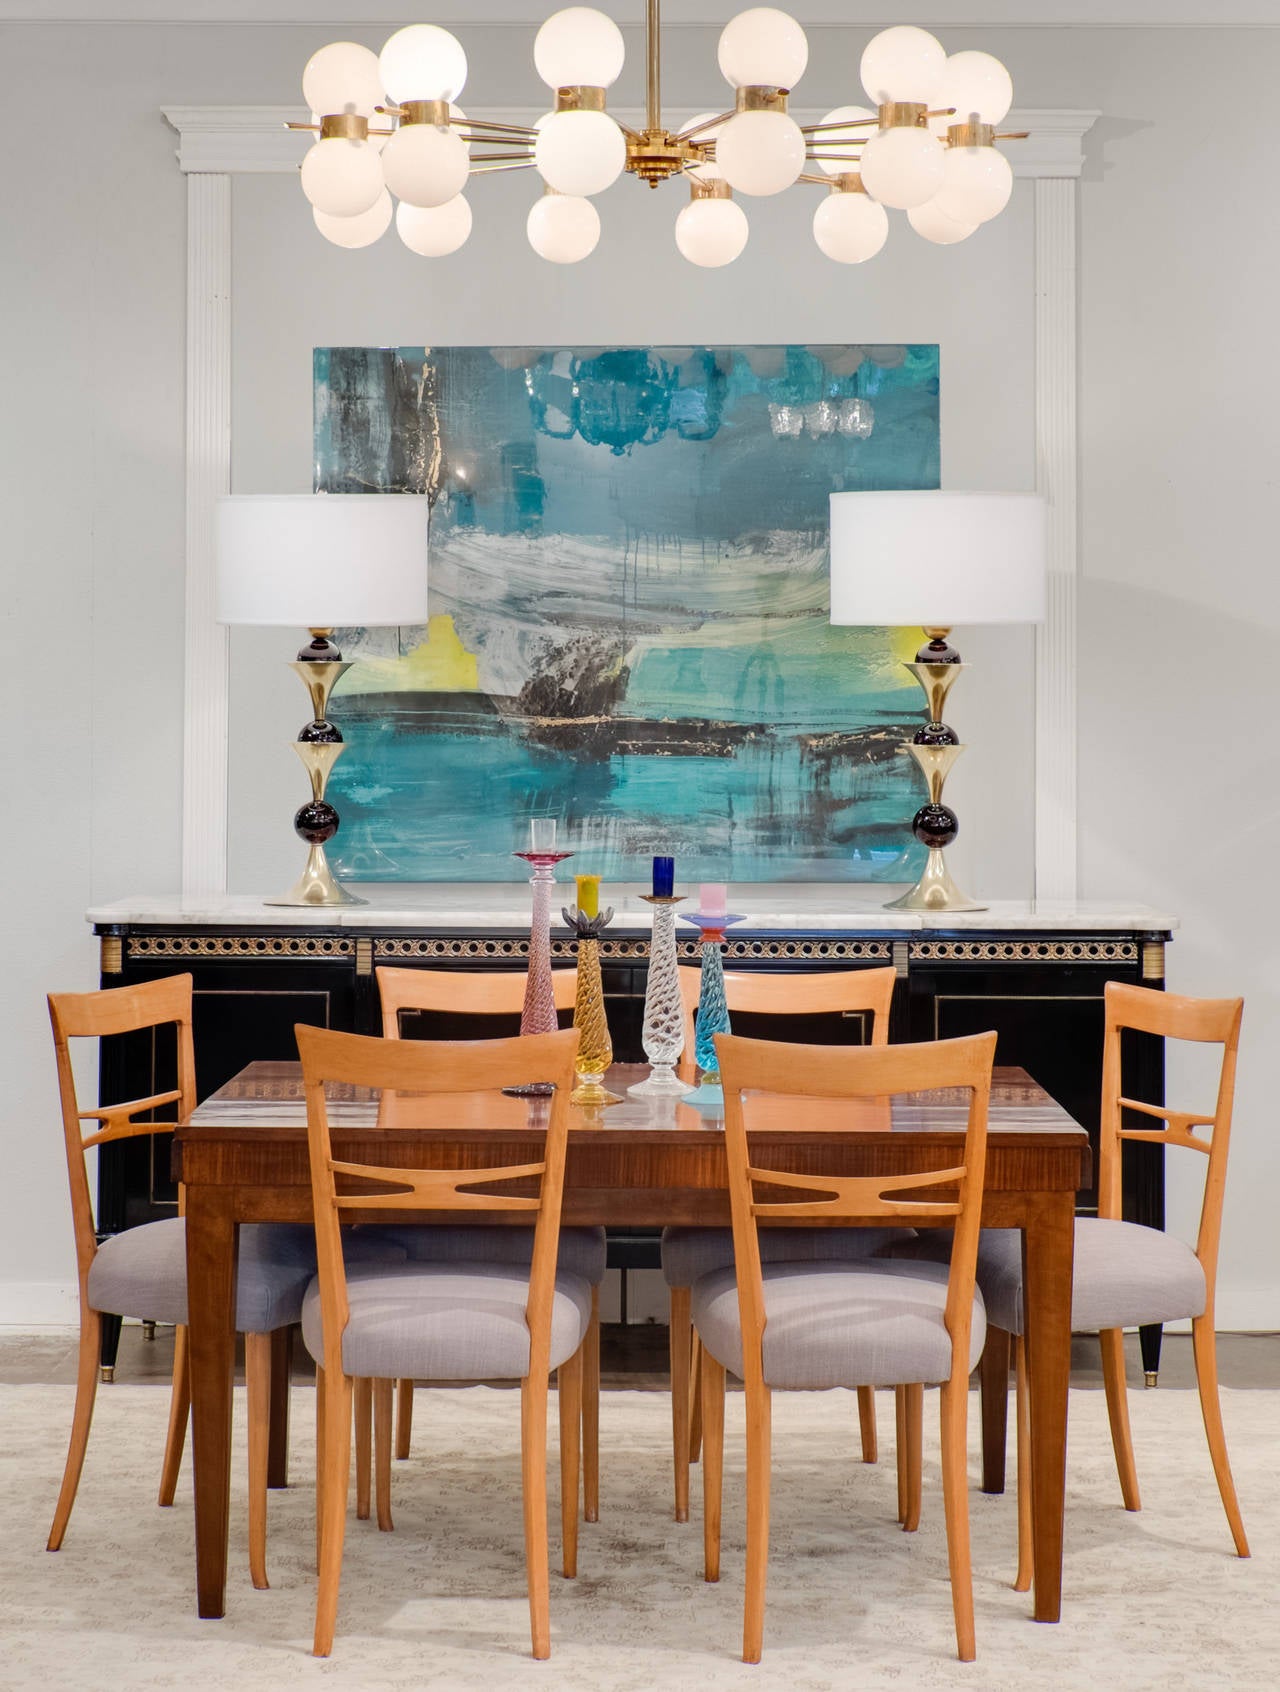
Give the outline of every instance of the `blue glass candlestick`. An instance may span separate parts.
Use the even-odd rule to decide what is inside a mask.
[[[700,1085],[686,1102],[695,1105],[723,1105],[723,1097],[715,1039],[716,1034],[732,1032],[725,992],[721,950],[725,929],[746,919],[733,913],[680,913],[681,919],[696,924],[702,931],[700,991],[695,1030],[695,1060],[701,1073]]]
[[[672,898],[674,887],[674,858],[669,856],[654,856],[652,863],[652,898]]]

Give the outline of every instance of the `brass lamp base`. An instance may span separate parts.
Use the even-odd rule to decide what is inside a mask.
[[[286,895],[263,902],[272,906],[338,907],[365,905],[368,901],[351,893],[336,880],[328,864],[323,845],[312,844],[303,873]]]
[[[930,848],[925,870],[916,885],[905,894],[885,905],[884,909],[895,909],[932,912],[957,912],[986,910],[988,906],[971,899],[956,887],[947,866],[944,852],[938,848]]]

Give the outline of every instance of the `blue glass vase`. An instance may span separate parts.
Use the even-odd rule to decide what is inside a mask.
[[[721,949],[726,928],[745,919],[741,916],[727,913],[714,915],[696,912],[681,914],[681,920],[692,922],[702,929],[700,990],[695,1029],[695,1060],[701,1073],[699,1086],[687,1103],[717,1105],[723,1101],[715,1039],[717,1034],[732,1032],[725,991]]]

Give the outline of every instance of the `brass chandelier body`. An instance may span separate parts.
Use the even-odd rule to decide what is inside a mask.
[[[591,252],[599,235],[599,218],[589,198],[625,172],[653,188],[679,177],[690,187],[690,202],[677,225],[677,243],[691,262],[714,268],[735,258],[747,240],[747,223],[733,193],[767,196],[798,182],[822,188],[833,202],[814,217],[814,236],[828,257],[851,264],[872,256],[883,244],[889,225],[884,206],[906,211],[918,234],[943,245],[964,239],[1006,203],[1013,176],[995,141],[1025,136],[997,130],[1013,95],[1006,71],[985,53],[965,52],[949,58],[926,31],[898,25],[874,38],[862,59],[863,84],[875,107],[839,107],[821,121],[797,126],[787,114],[791,88],[741,79],[731,64],[768,64],[770,34],[793,50],[779,59],[802,73],[808,52],[799,24],[773,8],[755,8],[730,22],[721,38],[720,66],[735,88],[733,106],[671,129],[662,114],[660,0],[647,0],[645,35],[647,83],[644,128],[633,128],[608,114],[606,81],[556,83],[552,110],[534,126],[469,118],[452,101],[467,73],[463,49],[446,30],[413,25],[391,37],[380,59],[352,43],[336,43],[312,57],[304,81],[328,54],[362,86],[335,111],[314,111],[312,123],[289,125],[319,135],[301,175],[321,233],[346,248],[371,244],[392,221],[390,190],[401,197],[395,221],[407,245],[426,256],[442,256],[461,247],[471,229],[471,211],[461,192],[470,177],[537,169],[547,198],[574,202],[532,209],[527,233],[536,251],[555,262],[574,262]],[[598,50],[601,30],[617,38],[605,41],[610,83],[622,65],[622,37],[610,19],[588,7],[574,7],[547,19],[534,50],[545,81],[549,64],[593,62],[585,49],[573,54],[574,31]],[[389,83],[388,54],[407,36],[445,56],[453,74],[427,98],[368,98],[369,75]],[[731,169],[723,139],[730,126],[753,113],[784,123],[756,124],[751,156]],[[330,103],[346,95],[330,58],[328,79],[312,80]],[[943,100],[904,98],[916,80],[931,87],[940,78]],[[554,151],[547,143],[553,127],[568,114],[593,114],[601,120],[560,126]],[[554,31],[559,57],[538,55],[546,32]],[[416,173],[390,161],[414,151]],[[614,159],[594,171],[588,161],[593,150]],[[776,142],[795,167],[767,157]],[[949,78],[963,104],[945,104]],[[385,187],[373,157],[385,148]],[[565,151],[571,136],[582,157],[577,165]],[[736,56],[725,44],[735,30]],[[433,81],[429,66],[417,80]]]

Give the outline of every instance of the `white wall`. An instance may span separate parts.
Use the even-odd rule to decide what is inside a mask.
[[[1275,791],[1252,748],[1270,726],[1267,663],[1275,626],[1273,412],[1280,358],[1269,311],[1277,254],[1271,158],[1251,127],[1280,71],[1280,32],[1006,30],[947,34],[949,46],[989,46],[1012,66],[1021,105],[1101,107],[1081,194],[1082,313],[1081,884],[1084,897],[1139,899],[1181,912],[1186,926],[1170,953],[1171,984],[1192,992],[1243,991],[1249,998],[1219,1309],[1224,1326],[1276,1327],[1280,1265],[1264,1213],[1280,1172],[1267,1106],[1280,1081],[1271,975],[1275,919],[1255,890],[1277,820]],[[0,34],[23,165],[0,178],[0,293],[9,330],[3,415],[10,651],[6,667],[4,884],[15,896],[1,1033],[5,1081],[0,1147],[13,1182],[0,1242],[0,1321],[39,1320],[61,1311],[73,1266],[42,993],[94,983],[96,955],[80,916],[89,902],[177,886],[180,845],[184,188],[160,105],[289,102],[304,60],[334,29],[10,25]],[[552,273],[501,239],[502,211],[527,185],[481,183],[485,219],[468,255],[429,269],[390,251],[340,255],[312,236],[293,184],[270,178],[235,183],[235,479],[243,491],[309,486],[310,347],[317,342],[940,339],[943,345],[944,477],[951,485],[1027,486],[1031,478],[1029,208],[1021,202],[977,244],[944,255],[915,244],[847,277],[810,255],[798,207],[758,216],[756,248],[728,278],[693,277],[666,245],[670,200],[624,183],[606,199],[602,251],[578,274]],[[976,662],[954,716],[973,746],[953,778],[975,884],[994,894],[1024,892],[1030,846],[1027,642],[1018,634],[967,641]],[[301,700],[270,635],[242,636],[233,651],[232,885],[266,890],[297,868],[287,813],[298,779],[287,747]],[[478,101],[536,101],[525,30],[470,39]],[[805,103],[833,103],[849,88],[863,32],[816,36]],[[669,98],[691,111],[713,83],[712,35],[687,31],[667,78]],[[80,150],[49,129],[51,89],[63,109],[96,113]],[[622,262],[640,226],[654,235],[642,271]],[[760,234],[799,228],[796,259]],[[1191,108],[1214,119],[1186,131]]]

